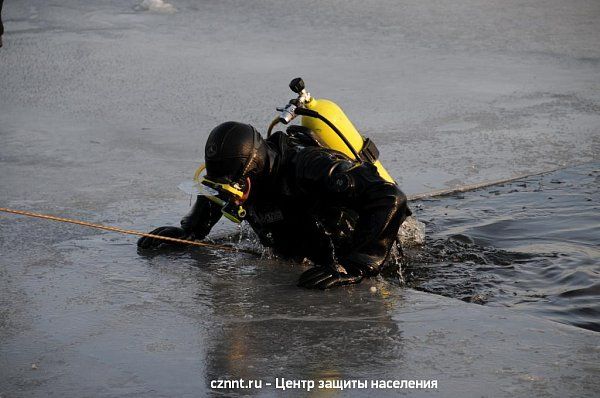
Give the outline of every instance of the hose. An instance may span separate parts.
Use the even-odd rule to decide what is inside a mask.
[[[358,153],[343,134],[339,130],[335,125],[326,118],[317,112],[313,110],[298,107],[294,112],[299,115],[311,117],[316,118],[322,121],[328,125],[339,137],[344,143],[352,153],[355,157],[357,162],[362,163],[362,159],[360,157]]]
[[[79,225],[92,228],[131,235],[142,236],[171,242],[222,250],[246,253],[261,256],[259,252],[249,249],[238,248],[234,246],[181,239],[145,233],[138,231],[130,230],[72,219],[37,213],[0,207],[0,212],[10,213],[25,216]],[[513,177],[484,182],[447,189],[433,191],[426,193],[416,194],[407,196],[410,201],[450,195],[455,193],[471,191],[495,185],[512,182],[517,180],[549,173],[565,168],[566,166],[562,166],[535,173],[523,174]]]
[[[267,134],[267,138],[271,136],[272,130],[279,122],[279,117],[276,117],[270,124],[268,128]]]

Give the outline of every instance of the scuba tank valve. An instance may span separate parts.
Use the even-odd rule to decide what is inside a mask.
[[[296,110],[300,107],[302,107],[306,104],[312,100],[311,94],[306,91],[304,82],[302,78],[295,78],[290,82],[289,86],[292,91],[298,94],[298,97],[291,100],[289,102],[285,107],[279,107],[275,109],[281,113],[278,119],[278,123],[287,124],[297,116]]]
[[[271,135],[272,130],[278,123],[287,124],[298,116],[302,116],[301,125],[312,131],[325,146],[343,153],[351,159],[359,163],[368,162],[376,167],[380,176],[388,182],[395,183],[393,179],[378,159],[379,151],[375,144],[368,138],[364,138],[357,130],[339,106],[332,101],[325,99],[315,99],[307,92],[302,78],[295,78],[290,83],[290,89],[299,96],[293,99],[284,107],[276,108],[281,114],[271,122],[267,132],[267,137]]]

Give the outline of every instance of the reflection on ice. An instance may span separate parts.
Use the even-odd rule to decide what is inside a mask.
[[[164,0],[143,0],[139,5],[134,6],[134,10],[139,11],[149,11],[161,13],[173,13],[177,11],[175,7],[171,4],[163,1]]]

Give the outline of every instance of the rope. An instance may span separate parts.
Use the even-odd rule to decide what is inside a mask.
[[[562,166],[535,173],[524,174],[502,179],[489,181],[456,187],[453,188],[436,190],[424,193],[409,195],[407,197],[410,201],[437,197],[449,195],[456,193],[466,192],[475,190],[495,185],[507,183],[526,178],[545,174],[560,170],[569,167],[573,167],[572,165],[570,166]]]
[[[184,244],[211,248],[236,252],[242,252],[257,255],[257,252],[249,249],[242,249],[227,245],[209,243],[182,239],[163,236],[145,233],[134,230],[130,230],[121,228],[96,224],[78,220],[37,213],[0,207],[0,211],[3,212],[43,219],[74,224],[97,229],[126,234],[147,237],[171,242]]]
[[[152,238],[171,242],[222,250],[247,253],[255,255],[261,254],[251,249],[243,249],[232,246],[181,239],[145,233],[133,230],[129,230],[116,227],[101,225],[78,220],[31,212],[0,207],[0,212],[3,212],[37,218],[79,225],[102,230]],[[409,195],[408,200],[417,200],[438,197],[463,192],[471,191],[494,185],[512,182],[517,180],[540,175],[556,171],[571,166],[563,166],[535,173],[518,175],[513,177],[490,181],[446,189],[431,191],[431,192]]]

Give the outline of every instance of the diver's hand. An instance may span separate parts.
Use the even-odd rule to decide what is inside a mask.
[[[138,248],[143,249],[155,249],[160,247],[169,246],[180,246],[182,247],[186,245],[175,242],[171,242],[153,238],[143,236],[138,240],[137,244]],[[169,226],[164,226],[155,229],[149,233],[149,234],[162,236],[181,239],[185,239],[189,236],[182,228]]]
[[[304,272],[299,279],[298,286],[308,288],[325,290],[336,286],[340,286],[360,283],[363,278],[363,275],[354,275],[348,274],[346,270],[339,265],[333,267],[325,266],[316,266]]]

